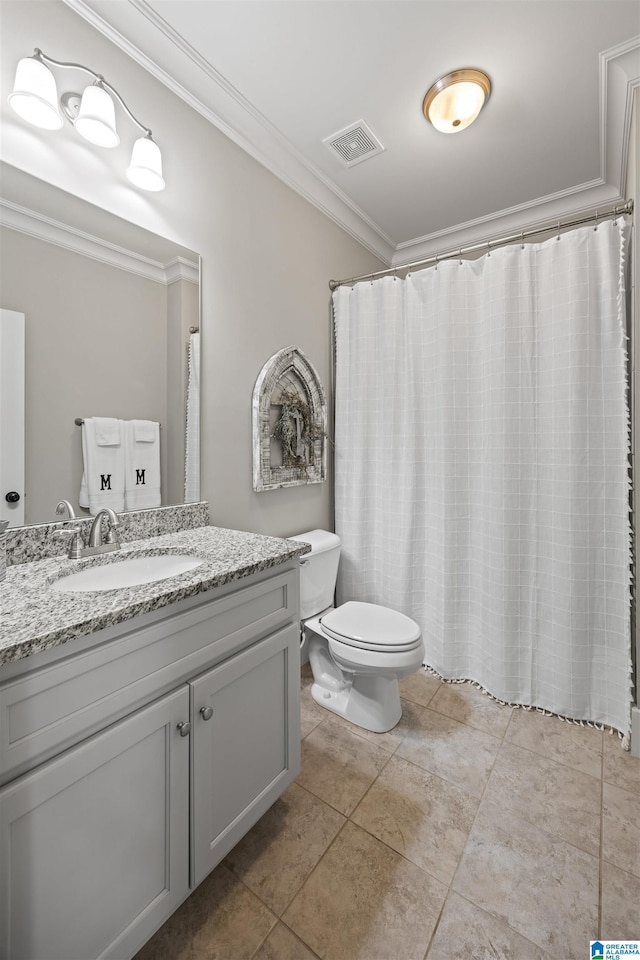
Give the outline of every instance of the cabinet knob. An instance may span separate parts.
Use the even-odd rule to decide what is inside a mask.
[[[200,713],[203,719],[206,721],[210,720],[213,715],[213,710],[211,706],[207,706],[200,709]]]
[[[185,737],[189,735],[191,728],[191,723],[188,721],[184,722],[177,723],[177,729],[181,737]]]
[[[5,500],[10,503],[16,503],[20,501],[20,494],[16,491],[9,491],[5,496]]]

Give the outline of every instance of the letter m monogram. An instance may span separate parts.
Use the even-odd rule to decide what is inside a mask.
[[[136,469],[136,485],[145,485],[145,469]]]
[[[111,474],[105,475],[101,475],[101,491],[106,489],[111,490]]]

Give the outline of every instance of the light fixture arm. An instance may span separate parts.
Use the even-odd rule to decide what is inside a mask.
[[[89,68],[79,63],[58,61],[44,54],[37,46],[34,50],[34,58],[46,64],[51,64],[57,67],[72,69],[81,70],[93,77],[96,84],[101,86],[108,90],[119,102],[127,114],[137,127],[144,132],[147,137],[152,138],[152,131],[140,122],[131,111],[121,96],[115,88],[105,80],[103,76],[95,72]]]

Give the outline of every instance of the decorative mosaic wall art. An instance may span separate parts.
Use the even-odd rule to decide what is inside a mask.
[[[259,491],[310,483],[324,482],[326,475],[326,404],[324,390],[313,365],[296,346],[291,345],[274,354],[264,365],[257,379],[253,394],[253,489]]]

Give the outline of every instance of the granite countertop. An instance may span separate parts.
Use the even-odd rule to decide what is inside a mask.
[[[300,542],[204,525],[198,528],[127,542],[117,551],[79,560],[69,560],[64,554],[64,541],[61,541],[61,557],[8,566],[6,579],[0,583],[0,664],[16,661],[88,634],[280,564],[310,551],[310,546]],[[56,579],[86,568],[132,557],[175,552],[193,556],[205,561],[192,570],[163,580],[127,588],[82,593],[54,591],[48,588]]]

